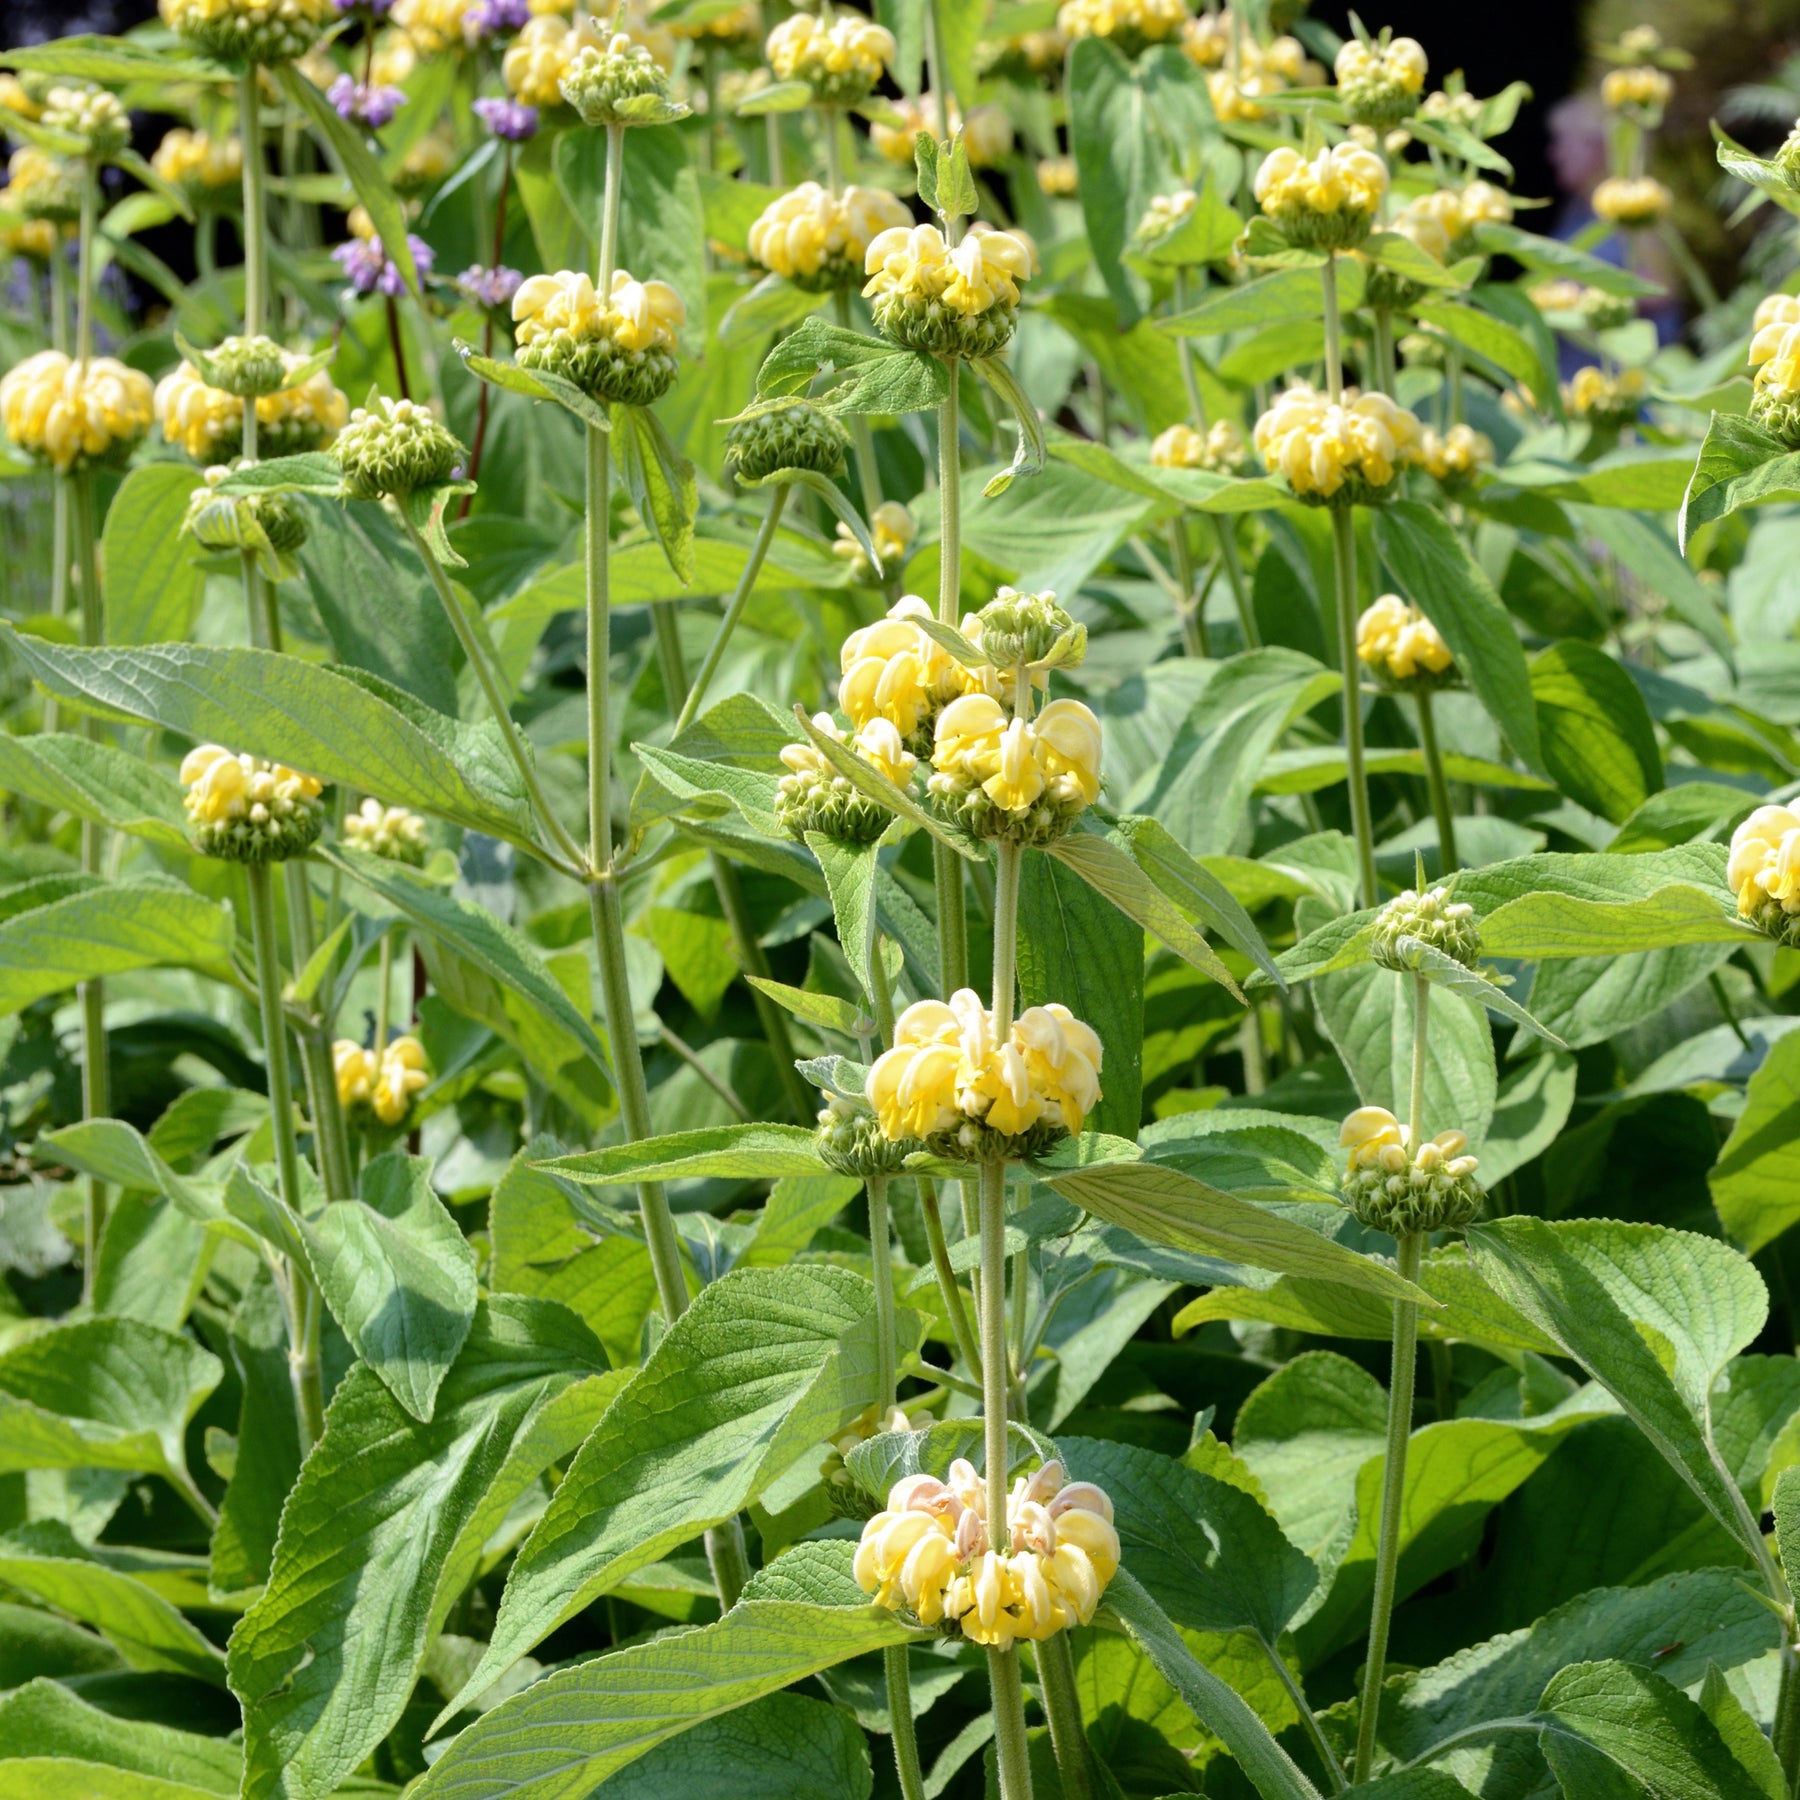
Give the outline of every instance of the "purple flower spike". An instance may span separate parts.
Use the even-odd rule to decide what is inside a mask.
[[[478,41],[496,33],[519,31],[529,21],[531,14],[529,0],[477,0],[464,11],[464,32]]]
[[[392,86],[358,83],[345,73],[332,83],[326,95],[341,118],[376,131],[390,122],[404,104],[406,97],[402,90]]]
[[[475,304],[484,308],[499,309],[508,306],[523,279],[520,272],[502,265],[490,269],[478,264],[472,266],[457,277],[454,285],[461,294]]]
[[[473,101],[473,111],[495,136],[510,142],[522,142],[532,138],[538,127],[538,114],[535,108],[506,98],[490,97]]]
[[[405,282],[399,270],[387,257],[380,241],[354,238],[335,248],[331,254],[344,272],[353,291],[360,296],[378,293],[395,299],[406,293]],[[408,234],[408,242],[419,278],[422,282],[432,274],[435,258],[431,247],[414,235]]]

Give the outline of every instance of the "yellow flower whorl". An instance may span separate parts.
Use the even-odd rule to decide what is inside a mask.
[[[870,242],[865,257],[864,296],[872,300],[876,324],[886,336],[908,348],[941,355],[984,357],[1000,349],[1012,336],[1021,283],[1032,273],[1032,251],[1019,233],[972,228],[953,249],[934,224],[885,229]]]
[[[1738,914],[1781,944],[1800,945],[1800,814],[1785,806],[1767,805],[1756,808],[1732,833],[1727,868],[1727,882],[1736,899]]]
[[[749,230],[748,247],[753,260],[807,292],[852,286],[862,278],[864,260],[871,242],[885,230],[910,226],[912,216],[901,200],[880,190],[850,185],[838,196],[819,183],[808,181],[783,194],[765,208]]]
[[[597,398],[646,406],[666,392],[678,373],[677,334],[686,321],[685,306],[675,288],[661,281],[640,282],[624,270],[616,270],[609,296],[602,297],[584,270],[533,276],[522,283],[511,301],[517,347],[515,360],[526,369],[543,369],[562,376]]]
[[[188,753],[179,770],[185,809],[197,848],[206,855],[254,865],[305,854],[323,826],[319,779],[249,753],[235,754],[215,744],[203,744]]]
[[[775,811],[785,828],[802,841],[811,831],[844,843],[871,843],[883,835],[893,818],[892,812],[861,792],[848,777],[838,772],[811,741],[784,746],[779,757],[786,771],[777,784]],[[910,788],[916,760],[889,719],[873,717],[848,736],[827,713],[818,713],[811,721],[815,731],[848,748],[899,789]]]
[[[1607,108],[1617,111],[1633,110],[1659,115],[1673,96],[1674,82],[1670,74],[1651,66],[1615,68],[1607,72],[1602,83],[1602,101]]]
[[[1384,1107],[1364,1106],[1346,1117],[1340,1130],[1340,1146],[1349,1150],[1348,1171],[1340,1190],[1342,1201],[1364,1225],[1396,1235],[1456,1229],[1470,1222],[1479,1211],[1485,1194],[1474,1176],[1479,1160],[1467,1153],[1468,1137],[1459,1130],[1448,1130],[1414,1148],[1411,1131]]]
[[[159,14],[164,24],[201,49],[213,55],[267,65],[292,61],[304,54],[339,15],[332,0],[159,0]]]
[[[402,1035],[391,1040],[379,1054],[345,1038],[333,1043],[333,1064],[339,1102],[348,1114],[370,1116],[386,1127],[401,1125],[411,1110],[415,1096],[430,1082],[430,1064],[422,1044],[413,1035]]]
[[[111,357],[98,357],[79,363],[61,351],[44,350],[24,360],[0,379],[0,427],[17,447],[62,472],[123,460],[149,430],[153,417],[153,389],[149,377]]]
[[[1596,365],[1586,365],[1562,388],[1565,407],[1575,417],[1601,425],[1625,425],[1635,419],[1647,393],[1647,383],[1643,371],[1634,368],[1624,369],[1612,375]]]
[[[1593,192],[1591,203],[1597,217],[1629,229],[1646,228],[1661,222],[1669,213],[1673,205],[1673,194],[1664,184],[1651,176],[1635,178],[1610,177],[1602,181]]]
[[[1420,610],[1393,593],[1379,597],[1357,620],[1356,643],[1358,659],[1395,684],[1412,684],[1445,674],[1454,666],[1451,652],[1439,632]]]
[[[1246,461],[1248,450],[1241,428],[1233,419],[1218,419],[1202,432],[1181,422],[1170,426],[1152,441],[1149,458],[1154,467],[1199,469],[1225,474],[1237,473]]]
[[[1467,482],[1480,468],[1493,464],[1494,452],[1491,441],[1465,423],[1453,424],[1444,434],[1428,427],[1422,434],[1418,456],[1419,463],[1435,480],[1450,485]]]
[[[1011,717],[990,693],[971,693],[951,702],[937,718],[928,790],[944,813],[975,835],[1028,844],[1045,844],[1065,834],[1082,811],[1098,800],[1101,783],[1102,737],[1098,719],[1081,701],[1054,699],[1034,718]]]
[[[242,141],[236,136],[215,139],[206,132],[174,128],[165,133],[150,160],[155,171],[194,200],[220,204],[236,195],[242,174]]]
[[[868,523],[870,536],[883,569],[891,574],[897,573],[917,533],[917,525],[908,508],[900,502],[886,501],[878,505]],[[847,524],[839,523],[832,547],[833,553],[851,564],[852,578],[860,584],[877,580],[876,572]]]
[[[836,15],[829,23],[808,13],[797,13],[776,26],[766,39],[765,54],[778,81],[802,81],[811,87],[816,103],[846,107],[865,100],[897,56],[897,45],[891,31],[853,12]]]
[[[1064,0],[1057,13],[1057,29],[1071,40],[1092,36],[1111,40],[1126,56],[1135,56],[1146,47],[1173,39],[1189,24],[1189,12],[1185,0]]]
[[[848,635],[840,648],[839,702],[858,732],[877,718],[889,720],[909,748],[920,754],[930,754],[932,726],[938,711],[958,696],[978,688],[981,676],[966,669],[916,623],[934,616],[921,598],[908,594],[895,603],[885,617]]]
[[[1264,213],[1295,243],[1313,248],[1345,248],[1365,238],[1388,187],[1387,167],[1379,156],[1352,143],[1321,149],[1310,161],[1290,146],[1280,146],[1266,157],[1254,178],[1253,191]]]
[[[1338,405],[1303,383],[1286,390],[1258,420],[1252,439],[1265,468],[1286,478],[1298,497],[1317,503],[1339,498],[1356,505],[1377,501],[1404,467],[1417,460],[1422,432],[1416,417],[1379,392],[1359,396],[1349,389]]]
[[[57,224],[74,224],[80,219],[81,175],[79,162],[48,155],[33,145],[24,145],[14,152],[8,162],[9,183],[0,194],[0,204],[32,221],[46,221]]]
[[[1120,1548],[1109,1497],[1094,1484],[1068,1481],[1061,1463],[1053,1461],[1014,1481],[1006,1503],[1006,1543],[997,1551],[990,1541],[985,1482],[965,1459],[955,1461],[943,1481],[927,1475],[910,1476],[893,1487],[884,1508],[863,1529],[853,1565],[856,1581],[880,1605],[915,1616],[922,1625],[943,1627],[974,1643],[1002,1649],[1021,1639],[1037,1641],[1092,1619],[1101,1595],[1119,1566]]]
[[[166,440],[203,466],[236,457],[243,443],[243,399],[209,384],[191,362],[184,360],[153,390],[154,414]],[[349,420],[349,401],[322,370],[316,370],[302,382],[255,399],[259,453],[266,458],[328,448]],[[291,370],[304,359],[283,351],[283,361]]]
[[[1365,42],[1353,37],[1342,44],[1335,61],[1335,77],[1351,123],[1382,131],[1399,123],[1413,114],[1429,65],[1423,47],[1414,39],[1400,36],[1384,44]]]
[[[343,841],[349,846],[383,858],[417,867],[423,863],[426,851],[426,822],[420,815],[400,807],[386,806],[373,797],[365,797],[357,812],[347,815],[342,826]]]

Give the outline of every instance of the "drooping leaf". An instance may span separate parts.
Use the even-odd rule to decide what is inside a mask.
[[[1744,1107],[1708,1178],[1721,1221],[1730,1235],[1749,1254],[1755,1253],[1800,1219],[1800,1041],[1789,1035],[1777,1039],[1748,1083]]]
[[[706,1176],[736,1176],[749,1179],[826,1173],[817,1153],[815,1132],[798,1127],[775,1124],[747,1124],[703,1128],[548,1160],[538,1165],[545,1173],[584,1184],[621,1185],[647,1180],[664,1181]]]
[[[1619,664],[1595,646],[1568,640],[1540,653],[1531,665],[1530,686],[1537,708],[1544,764],[1563,790],[1585,807],[1619,824],[1663,785],[1662,764],[1652,721],[1637,686]]]
[[[177,641],[187,637],[203,583],[190,540],[180,533],[189,499],[200,477],[185,464],[158,463],[136,468],[125,478],[107,511],[102,537],[103,580],[107,642],[124,645]]]
[[[164,774],[112,745],[69,733],[41,733],[28,737],[0,734],[0,786],[19,796],[147,839],[169,850],[184,851],[189,843],[177,786]]]

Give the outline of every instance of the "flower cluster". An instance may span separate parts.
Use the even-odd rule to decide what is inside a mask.
[[[1150,449],[1150,461],[1154,466],[1166,468],[1200,469],[1221,474],[1235,474],[1241,470],[1247,458],[1248,450],[1240,426],[1231,419],[1218,419],[1203,432],[1183,423],[1170,426],[1153,440]]]
[[[33,223],[71,224],[79,220],[82,180],[78,164],[50,156],[29,144],[15,151],[8,162],[8,183],[0,192],[0,205]]]
[[[1111,1501],[1095,1484],[1067,1481],[1062,1465],[1052,1460],[1031,1476],[1016,1479],[1006,1501],[1006,1545],[997,1551],[990,1542],[986,1484],[966,1460],[955,1461],[943,1481],[925,1474],[905,1478],[890,1491],[885,1509],[866,1524],[852,1565],[856,1580],[877,1603],[980,1645],[1004,1648],[1023,1638],[1036,1641],[1090,1620],[1121,1558]]]
[[[1211,105],[1220,124],[1260,122],[1268,117],[1268,109],[1259,102],[1297,85],[1321,85],[1325,71],[1307,56],[1304,46],[1292,36],[1279,36],[1262,46],[1246,35],[1234,73],[1228,65],[1230,11],[1226,9],[1217,15],[1202,15],[1189,22],[1183,45],[1190,58],[1209,70],[1206,78]]]
[[[908,748],[921,755],[930,752],[933,725],[938,712],[958,696],[976,690],[980,678],[962,666],[917,623],[932,616],[930,608],[918,596],[906,595],[896,602],[885,617],[850,634],[841,645],[838,700],[858,731],[877,717],[891,722]]]
[[[668,27],[676,38],[691,41],[708,41],[745,47],[754,45],[761,37],[761,10],[756,0],[741,0],[741,3],[719,12],[690,19],[672,21]]]
[[[751,257],[768,271],[789,280],[804,291],[819,292],[852,286],[862,279],[864,260],[870,243],[885,230],[910,226],[911,214],[899,199],[879,190],[850,185],[838,196],[819,183],[808,181],[782,195],[768,205],[750,228],[748,244]]]
[[[1629,367],[1612,374],[1594,364],[1578,369],[1562,390],[1565,407],[1576,418],[1602,426],[1623,427],[1635,420],[1647,393],[1646,378],[1641,370]],[[1753,416],[1757,416],[1757,403],[1753,400]]]
[[[191,361],[184,360],[154,389],[154,414],[166,440],[202,466],[237,456],[242,444],[245,399],[222,388],[210,385]],[[328,447],[343,428],[349,417],[348,400],[321,369],[294,385],[254,398],[259,453],[265,456],[287,455]],[[302,359],[284,353],[281,360],[289,369],[297,366]]]
[[[833,478],[843,474],[851,438],[842,425],[807,401],[794,397],[783,397],[757,403],[733,423],[727,435],[724,463],[741,482],[762,482],[784,470],[800,469]]]
[[[305,54],[335,16],[333,0],[158,0],[161,21],[200,50],[215,56],[266,65],[289,62]]]
[[[1755,809],[1734,831],[1730,843],[1726,881],[1736,897],[1738,914],[1780,943],[1800,948],[1800,814],[1785,806],[1767,805]]]
[[[1335,58],[1335,73],[1341,98],[1351,123],[1382,131],[1397,125],[1414,113],[1429,65],[1423,47],[1411,37],[1396,37],[1385,43],[1366,41],[1353,37],[1345,41]]]
[[[497,311],[508,310],[524,278],[519,271],[503,265],[489,267],[474,263],[454,279],[453,284],[459,294],[476,306]]]
[[[1396,1236],[1462,1228],[1478,1215],[1485,1196],[1474,1175],[1478,1159],[1466,1153],[1468,1140],[1462,1131],[1449,1130],[1414,1148],[1411,1132],[1383,1107],[1366,1106],[1347,1116],[1340,1130],[1340,1146],[1349,1149],[1349,1168],[1340,1190],[1342,1201],[1364,1226]]]
[[[344,842],[351,847],[382,858],[416,867],[422,865],[426,851],[426,822],[420,815],[400,807],[384,806],[373,797],[365,797],[357,812],[346,817],[342,827]]]
[[[1005,108],[990,103],[972,107],[965,118],[953,98],[943,102],[944,117],[952,138],[960,133],[971,168],[990,168],[1001,162],[1013,147],[1013,124]],[[929,91],[915,97],[901,97],[892,103],[897,121],[887,118],[871,121],[870,141],[885,159],[910,169],[914,162],[916,145],[920,136],[936,134],[940,110],[939,96]]]
[[[350,218],[353,235],[330,253],[349,281],[352,293],[363,296],[378,293],[395,300],[406,293],[406,280],[399,267],[389,257],[367,214],[360,207],[353,209]],[[436,254],[423,240],[408,232],[406,240],[418,275],[422,281],[431,274]]]
[[[1777,294],[1766,297],[1757,307],[1748,359],[1755,371],[1750,417],[1766,430],[1792,444],[1800,445],[1800,298]]]
[[[1081,701],[1054,699],[1034,718],[1010,716],[991,694],[969,693],[951,702],[937,717],[928,790],[943,813],[974,835],[1039,846],[1065,835],[1081,812],[1100,797],[1102,742],[1098,719]]]
[[[317,838],[323,823],[322,784],[314,777],[249,754],[234,754],[216,744],[204,744],[187,753],[178,775],[185,792],[184,805],[197,849],[204,855],[256,865],[303,855]]]
[[[476,99],[472,105],[472,110],[492,135],[501,140],[512,143],[526,142],[536,134],[539,122],[537,108],[521,101],[495,96]]]
[[[1633,300],[1573,280],[1561,279],[1543,283],[1528,289],[1528,296],[1536,307],[1547,315],[1567,315],[1576,327],[1598,332],[1628,323],[1636,314]],[[1757,309],[1755,327],[1759,330],[1775,315],[1765,314],[1766,300]],[[1791,322],[1800,322],[1800,305],[1795,305]],[[1787,296],[1774,296],[1785,301]]]
[[[1035,1157],[1066,1134],[1077,1133],[1100,1096],[1101,1044],[1096,1034],[1059,1004],[1029,1008],[1013,1021],[1004,1041],[997,1039],[993,1016],[973,990],[963,988],[948,1003],[928,999],[909,1006],[896,1022],[894,1047],[879,1057],[869,1071],[866,1092],[885,1136],[896,1142],[920,1141],[941,1155],[967,1161]]]
[[[1341,403],[1335,403],[1303,383],[1286,390],[1256,424],[1252,441],[1266,469],[1282,474],[1299,497],[1315,503],[1367,504],[1380,500],[1401,469],[1417,459],[1422,434],[1416,417],[1379,392],[1361,395],[1347,389]]]
[[[1628,229],[1651,228],[1667,217],[1673,205],[1673,195],[1665,185],[1653,177],[1608,177],[1594,189],[1591,201],[1594,212],[1601,219]]]
[[[1253,192],[1263,211],[1294,244],[1314,249],[1338,249],[1355,245],[1366,236],[1388,187],[1387,167],[1379,156],[1352,143],[1321,149],[1310,161],[1290,146],[1280,146],[1265,158],[1254,179]]]
[[[631,123],[638,114],[637,102],[667,98],[670,77],[646,46],[617,31],[601,46],[590,42],[581,46],[568,61],[558,81],[561,96],[589,126]]]
[[[391,15],[393,23],[404,31],[421,56],[436,56],[461,51],[467,42],[465,20],[469,0],[393,0]]]
[[[784,746],[779,757],[787,771],[777,783],[775,813],[785,829],[801,840],[811,831],[847,843],[870,843],[880,838],[892,820],[892,813],[835,768],[818,746],[810,741]],[[857,727],[852,739],[826,713],[814,715],[812,724],[819,733],[846,747],[898,788],[909,786],[916,761],[892,723],[878,716]]]
[[[1053,28],[983,38],[977,46],[978,69],[981,75],[1026,82],[1044,76],[1062,68],[1068,49],[1068,39],[1062,31]]]
[[[383,1126],[392,1127],[403,1124],[417,1095],[430,1081],[430,1065],[423,1046],[415,1036],[402,1035],[389,1042],[379,1055],[348,1039],[336,1040],[333,1046],[334,1069],[339,1101],[347,1113],[370,1115]]]
[[[995,354],[1012,336],[1019,297],[1018,283],[1031,273],[1031,249],[1018,235],[1004,231],[971,229],[953,250],[935,225],[885,229],[870,242],[865,257],[866,284],[862,293],[872,300],[875,323],[886,336],[905,347],[940,355],[979,358]]]
[[[815,102],[825,105],[852,106],[867,98],[897,54],[896,40],[888,30],[857,14],[843,13],[827,22],[808,13],[796,13],[775,27],[764,45],[769,63],[778,81],[803,81],[811,88]]]
[[[1442,886],[1421,892],[1408,888],[1385,905],[1377,916],[1370,955],[1381,966],[1400,973],[1412,972],[1414,965],[1403,948],[1404,939],[1424,943],[1468,969],[1475,969],[1479,959],[1479,931],[1471,905],[1450,900],[1449,889]]]
[[[816,1147],[821,1160],[835,1172],[865,1180],[902,1171],[906,1157],[921,1146],[907,1141],[888,1139],[866,1104],[832,1093],[817,1115]]]
[[[1422,433],[1418,453],[1418,464],[1434,479],[1450,487],[1466,484],[1481,468],[1492,464],[1494,457],[1493,445],[1489,439],[1465,423],[1457,423],[1442,433],[1428,427]]]
[[[562,80],[577,54],[587,48],[602,50],[611,36],[593,19],[585,15],[574,22],[551,13],[531,18],[502,56],[502,79],[511,98],[534,109],[554,109],[563,106]]]
[[[885,501],[878,505],[868,522],[869,534],[884,572],[898,572],[917,533],[917,526],[909,509],[898,501]],[[878,572],[870,563],[860,543],[847,524],[839,523],[832,546],[833,553],[850,564],[851,579],[860,585],[879,580]]]
[[[1076,198],[1079,192],[1079,172],[1073,156],[1060,154],[1040,159],[1036,166],[1036,179],[1040,191],[1046,198]]]
[[[662,281],[639,282],[623,269],[613,274],[610,296],[602,296],[584,271],[533,276],[522,283],[511,301],[520,367],[545,370],[570,381],[591,396],[613,402],[647,406],[666,392],[677,374],[676,333],[686,320],[685,306],[675,289]]]
[[[44,350],[16,365],[0,382],[0,427],[17,447],[63,473],[123,460],[148,431],[153,419],[153,387],[147,376],[110,357],[77,361],[57,350]]]
[[[117,96],[101,88],[59,85],[48,89],[40,120],[47,129],[80,139],[89,158],[112,159],[130,143],[131,131],[129,116]]]
[[[1153,196],[1133,232],[1133,241],[1141,248],[1152,248],[1169,237],[1192,217],[1198,203],[1198,196],[1192,188],[1181,188],[1168,193]]]
[[[1064,0],[1057,13],[1057,29],[1070,40],[1088,37],[1106,38],[1127,56],[1132,57],[1151,45],[1174,39],[1190,20],[1186,0]]]
[[[153,170],[197,205],[220,205],[235,195],[242,177],[242,143],[238,137],[214,138],[206,132],[175,128],[165,133],[151,159]]]
[[[370,406],[354,410],[335,445],[347,496],[368,501],[450,481],[467,460],[464,447],[424,404],[373,395]]]
[[[369,82],[360,82],[348,74],[342,74],[333,82],[327,93],[328,100],[342,119],[377,131],[392,121],[406,102],[406,93],[399,87]]]
[[[223,463],[205,468],[202,481],[191,494],[181,528],[205,549],[218,552],[249,550],[274,556],[296,551],[308,538],[308,520],[295,496],[277,493],[229,495],[216,491],[234,468]]]
[[[1603,78],[1601,90],[1603,104],[1613,111],[1629,111],[1659,117],[1673,95],[1674,83],[1670,75],[1652,65],[1612,68]]]
[[[1393,593],[1380,596],[1361,616],[1357,623],[1356,644],[1358,659],[1394,686],[1408,686],[1433,682],[1433,678],[1445,675],[1452,667],[1451,652],[1434,625],[1418,609]]]

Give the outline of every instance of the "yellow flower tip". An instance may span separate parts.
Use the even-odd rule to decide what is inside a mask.
[[[1641,228],[1655,225],[1667,217],[1673,205],[1673,194],[1664,184],[1652,177],[1646,176],[1636,178],[1608,177],[1594,189],[1591,202],[1596,217],[1627,228]]]
[[[777,81],[803,80],[812,88],[816,99],[823,104],[850,105],[864,99],[897,57],[897,42],[888,30],[859,15],[845,12],[827,21],[807,13],[797,13],[776,26],[765,41],[765,53]]]
[[[1361,615],[1357,627],[1357,658],[1394,682],[1409,682],[1418,677],[1442,675],[1451,668],[1453,659],[1443,637],[1421,611],[1393,593],[1381,596]]]
[[[1459,423],[1440,433],[1433,428],[1424,429],[1419,446],[1418,461],[1433,478],[1441,482],[1465,481],[1483,467],[1492,464],[1494,453],[1491,441],[1468,425]]]
[[[1364,237],[1388,189],[1387,167],[1380,156],[1355,144],[1323,148],[1309,160],[1291,146],[1280,146],[1263,159],[1253,183],[1253,193],[1265,214],[1297,242],[1317,248],[1342,248]]]
[[[747,244],[753,261],[810,292],[854,284],[859,279],[869,244],[884,231],[911,224],[909,211],[895,196],[873,189],[850,185],[840,196],[809,180],[772,201],[751,227]]]
[[[1198,469],[1227,474],[1238,471],[1246,458],[1247,448],[1241,428],[1235,420],[1221,419],[1213,422],[1204,433],[1183,423],[1173,424],[1152,441],[1150,461],[1156,467]]]
[[[430,1082],[430,1065],[423,1046],[415,1036],[403,1035],[392,1040],[381,1053],[370,1102],[376,1117],[384,1126],[400,1125],[410,1111],[415,1097]]]
[[[179,770],[185,809],[196,844],[203,854],[255,865],[303,854],[316,838],[322,825],[321,783],[317,778],[250,754],[235,754],[215,744],[202,744],[187,754]]]
[[[1041,193],[1049,198],[1075,198],[1079,190],[1079,179],[1077,166],[1072,156],[1058,155],[1038,160],[1036,167],[1036,179]]]
[[[1310,500],[1325,501],[1346,490],[1352,498],[1363,499],[1390,484],[1402,468],[1418,459],[1422,432],[1416,417],[1379,392],[1359,396],[1349,389],[1337,405],[1303,383],[1287,389],[1258,421],[1252,439],[1265,468],[1286,478],[1297,495]]]
[[[1756,808],[1735,830],[1730,841],[1726,882],[1736,897],[1739,914],[1781,937],[1790,930],[1785,922],[1800,916],[1800,814],[1783,805],[1767,805]]]
[[[917,620],[932,618],[931,610],[920,597],[908,594],[895,603],[883,619],[849,634],[841,647],[838,701],[859,731],[879,717],[892,722],[902,739],[915,753],[930,751],[932,721],[941,707],[970,688],[975,678],[919,627]],[[896,555],[901,554],[914,529],[908,513],[904,541],[896,545]]]
[[[1168,41],[1180,35],[1190,21],[1186,0],[1064,0],[1057,13],[1057,29],[1070,39],[1092,36],[1113,40],[1129,55],[1148,45]]]
[[[154,417],[153,385],[147,376],[111,357],[94,357],[80,363],[58,350],[44,350],[24,360],[0,379],[0,426],[15,445],[61,472],[122,460],[147,432]]]
[[[1013,1483],[1006,1502],[1005,1541],[997,1548],[990,1540],[985,1485],[966,1461],[957,1460],[942,1480],[926,1475],[909,1477],[892,1488],[885,1509],[865,1525],[852,1566],[857,1583],[881,1605],[909,1613],[925,1626],[946,1626],[973,1643],[1003,1648],[1020,1639],[1041,1640],[1060,1630],[1089,1622],[1121,1559],[1109,1498],[1093,1483],[1065,1481],[1062,1465],[1053,1462]]]
[[[1669,73],[1652,66],[1617,67],[1608,71],[1602,82],[1602,102],[1608,109],[1616,111],[1632,110],[1659,114],[1673,97],[1674,83]]]
[[[236,136],[216,140],[206,132],[175,128],[165,133],[151,159],[152,166],[165,180],[195,197],[235,190],[242,175],[242,144]]]
[[[351,1039],[339,1039],[334,1042],[332,1052],[336,1087],[340,1105],[347,1110],[370,1103],[377,1074],[375,1060],[370,1051]]]

